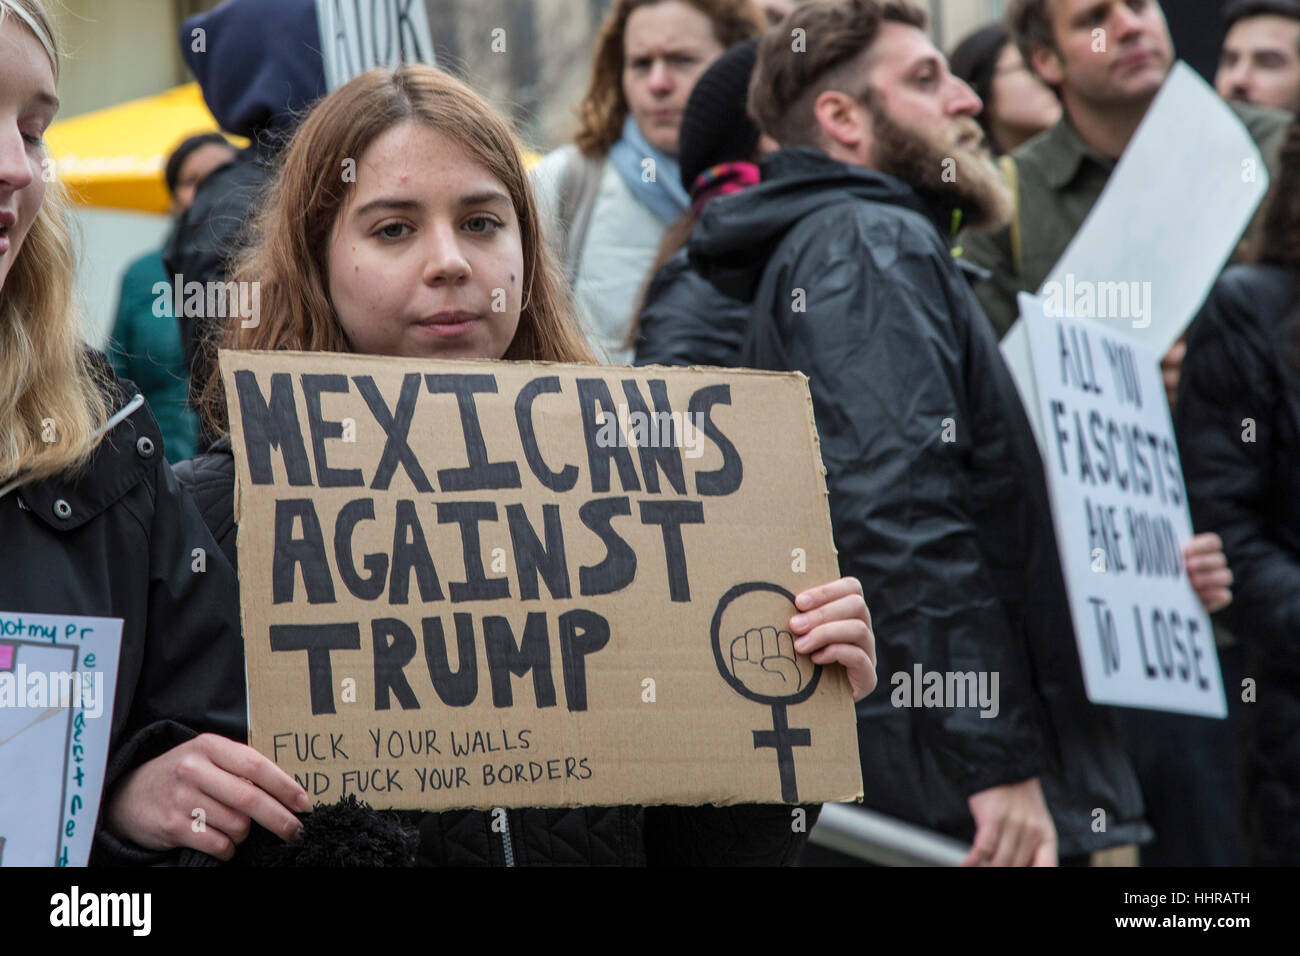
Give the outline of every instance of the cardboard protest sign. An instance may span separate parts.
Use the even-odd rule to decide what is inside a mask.
[[[110,737],[123,620],[75,616],[0,612],[0,780],[7,784],[0,787],[0,866],[85,866],[89,858],[102,791]]]
[[[854,711],[843,668],[817,666],[795,652],[787,629],[795,592],[839,577],[809,392],[802,376],[751,372],[413,360],[332,354],[221,352],[237,467],[238,556],[250,702],[250,743],[300,780],[315,800],[331,802],[353,793],[377,807],[424,808],[833,801],[862,795]]]
[[[1040,299],[1022,294],[1020,303],[1030,345],[1046,439],[1044,458],[1062,564],[1089,699],[1094,702],[1219,717],[1226,717],[1226,704],[1211,624],[1186,575],[1181,548],[1193,535],[1172,421],[1156,355],[1122,334],[1087,319],[1045,316]]]

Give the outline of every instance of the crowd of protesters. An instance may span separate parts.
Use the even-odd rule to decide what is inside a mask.
[[[614,0],[598,35],[574,140],[526,170],[511,124],[464,82],[427,66],[367,72],[326,95],[312,0],[230,0],[182,26],[206,30],[206,53],[181,47],[221,128],[251,140],[240,152],[215,135],[182,143],[166,168],[176,222],[166,247],[128,270],[108,360],[84,346],[70,292],[75,265],[61,188],[41,178],[42,134],[56,113],[59,52],[43,0],[0,0],[0,536],[34,560],[0,578],[0,609],[123,618],[125,622],[105,792],[92,863],[372,863],[388,865],[846,863],[790,828],[787,806],[511,809],[505,839],[481,811],[382,813],[344,804],[314,809],[296,781],[248,745],[235,552],[234,464],[215,347],[579,363],[701,365],[803,372],[809,379],[842,578],[802,592],[791,628],[816,663],[844,666],[855,696],[866,807],[969,843],[968,865],[1086,865],[1095,852],[1136,845],[1146,864],[1300,863],[1300,450],[1300,27],[1295,0],[1234,1],[1215,85],[1259,146],[1275,185],[1186,337],[1163,360],[1196,534],[1183,548],[1189,580],[1214,621],[1230,714],[1226,721],[1094,705],[1085,692],[1039,450],[998,343],[1017,316],[1016,293],[1037,290],[1086,219],[1174,65],[1173,43],[1158,0],[1011,0],[1005,20],[979,28],[946,56],[930,41],[926,14],[910,0]],[[968,708],[897,708],[875,685],[914,667],[1000,674],[999,714],[991,720]],[[259,284],[262,321],[153,313],[135,287],[167,276]],[[211,552],[207,574],[188,572],[194,547]],[[941,440],[936,422],[958,420],[956,440]],[[55,442],[40,437],[48,417],[63,423]],[[383,204],[397,181],[413,201]],[[205,808],[207,829],[190,827],[192,807]],[[354,182],[337,175],[348,158],[358,158]]]

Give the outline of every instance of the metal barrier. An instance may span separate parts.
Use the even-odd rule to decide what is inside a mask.
[[[968,855],[970,847],[959,841],[857,806],[828,803],[823,805],[818,822],[810,834],[810,842],[881,866],[957,866]]]

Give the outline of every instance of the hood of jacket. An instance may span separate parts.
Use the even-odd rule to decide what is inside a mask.
[[[739,194],[720,197],[709,203],[693,233],[689,246],[690,264],[727,296],[746,302],[751,301],[768,260],[787,233],[801,221],[829,207],[838,207],[855,200],[901,206],[925,216],[945,238],[952,225],[953,204],[943,194],[920,190],[894,176],[832,159],[822,150],[811,147],[792,147],[769,154],[760,160],[761,183]]]
[[[252,139],[264,131],[284,132],[292,128],[301,114],[326,91],[316,8],[313,0],[231,0],[182,22],[179,35],[183,57],[199,82],[207,106],[223,129]]]

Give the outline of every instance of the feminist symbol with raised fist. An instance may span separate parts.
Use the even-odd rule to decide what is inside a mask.
[[[820,677],[821,667],[795,653],[793,635],[787,630],[767,624],[749,627],[739,634],[734,627],[723,631],[723,614],[736,599],[757,592],[771,592],[783,596],[794,607],[794,595],[779,585],[762,582],[749,582],[733,586],[720,600],[712,620],[711,637],[716,664],[722,676],[732,688],[746,698],[772,707],[773,729],[753,730],[754,749],[769,747],[776,751],[783,802],[798,803],[793,748],[811,746],[811,734],[808,728],[792,728],[788,725],[787,706],[807,700],[815,690]]]

